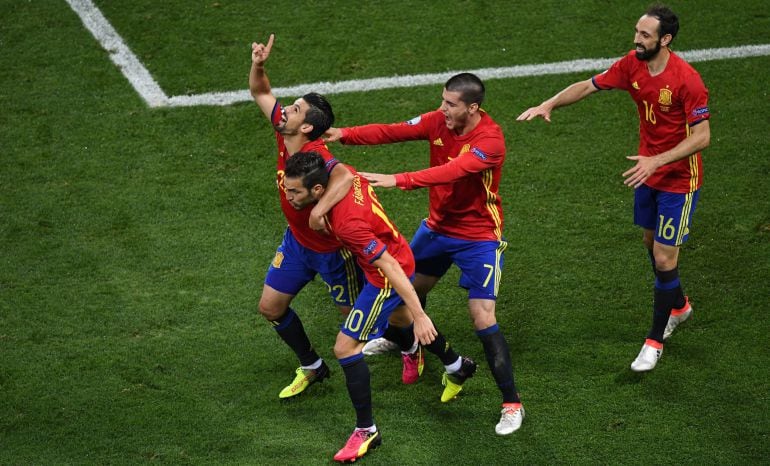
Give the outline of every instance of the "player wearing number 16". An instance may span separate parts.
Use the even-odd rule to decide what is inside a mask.
[[[625,184],[635,188],[634,222],[643,228],[643,241],[648,250],[655,274],[652,326],[639,354],[630,367],[638,372],[653,370],[662,353],[663,343],[671,334],[676,326],[690,316],[692,308],[682,290],[678,270],[679,247],[688,239],[691,218],[696,206],[703,177],[701,151],[710,144],[708,92],[700,76],[688,63],[671,51],[670,46],[679,29],[678,17],[667,7],[655,4],[637,21],[634,38],[635,49],[616,62],[606,71],[587,80],[575,83],[536,107],[528,109],[517,118],[521,121],[541,117],[550,122],[552,109],[572,104],[599,90],[622,89],[630,93],[637,105],[640,121],[640,139],[638,155],[626,157],[636,164],[624,173]]]

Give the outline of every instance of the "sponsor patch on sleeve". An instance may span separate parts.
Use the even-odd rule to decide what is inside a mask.
[[[377,247],[378,243],[376,240],[372,240],[363,250],[364,256],[368,256],[372,255],[375,251]]]
[[[340,162],[335,158],[333,158],[325,162],[325,168],[328,173],[332,172],[330,171]]]
[[[692,111],[692,115],[696,117],[699,116],[710,113],[709,112],[709,108],[707,106],[701,107],[696,108]]]
[[[484,152],[477,148],[473,147],[471,150],[471,151],[474,155],[482,160],[487,160],[487,156]]]
[[[409,120],[405,123],[408,125],[414,125],[418,124],[421,120],[421,115],[416,117],[415,117],[410,120]]]

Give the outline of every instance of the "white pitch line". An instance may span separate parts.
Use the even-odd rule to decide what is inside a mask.
[[[286,87],[274,87],[272,91],[276,97],[299,96],[309,92],[317,92],[325,95],[427,85],[443,84],[452,76],[461,71],[450,71],[440,73],[411,75],[331,82],[319,82]],[[583,59],[541,64],[469,70],[484,80],[572,73],[606,69],[620,57],[615,58]],[[723,48],[705,49],[677,52],[681,57],[691,63],[715,60],[762,56],[770,56],[770,44],[763,44]],[[170,106],[224,105],[253,100],[248,90],[180,96],[174,96],[169,99]]]
[[[221,106],[252,100],[249,90],[209,93],[168,97],[98,9],[90,0],[66,0],[104,49],[110,53],[110,57],[140,95],[150,107],[174,106],[179,107],[208,105]],[[369,79],[311,83],[287,87],[274,87],[272,91],[276,97],[299,96],[309,92],[318,92],[324,95],[441,84],[460,71],[446,71],[448,72],[373,78]],[[591,71],[607,69],[617,58],[581,59],[551,63],[468,70],[485,80],[548,75]],[[763,56],[770,56],[770,44],[731,47],[685,51],[677,53],[690,63],[716,60]]]
[[[112,61],[121,71],[138,93],[150,107],[167,106],[169,99],[165,93],[156,82],[146,68],[131,51],[117,32],[91,0],[65,0],[81,19],[85,26],[108,53]]]

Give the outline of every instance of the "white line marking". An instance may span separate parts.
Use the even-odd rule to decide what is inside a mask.
[[[222,106],[252,100],[249,90],[209,93],[168,97],[98,9],[90,0],[66,0],[104,49],[110,53],[111,60],[116,64],[139,94],[150,107],[172,106],[177,107],[209,105]],[[308,83],[289,87],[274,87],[272,91],[276,97],[298,96],[312,91],[327,95],[333,94],[441,84],[460,71],[449,71],[440,73],[422,74],[331,82]],[[602,70],[608,68],[617,58],[581,59],[541,64],[468,70],[485,80],[547,75]],[[770,56],[770,44],[683,51],[677,53],[690,63],[715,60],[763,56]]]
[[[65,0],[81,19],[85,26],[108,53],[110,58],[121,71],[138,93],[150,107],[167,106],[169,100],[166,94],[154,80],[149,72],[128,47],[117,32],[91,0]]]

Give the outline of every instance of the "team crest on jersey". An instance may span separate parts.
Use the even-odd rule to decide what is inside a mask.
[[[637,81],[634,81],[632,84],[632,86],[635,90],[639,90],[640,89],[639,85]]]
[[[666,88],[664,89],[660,89],[659,94],[659,98],[658,102],[660,105],[671,106],[672,104],[672,92],[670,89]]]
[[[407,125],[414,125],[418,124],[421,120],[421,116],[417,116],[406,122]]]
[[[281,251],[277,251],[275,256],[272,262],[272,266],[275,268],[280,268],[284,257],[283,253]]]
[[[471,149],[471,151],[474,155],[482,160],[487,160],[487,156],[484,152],[479,149],[474,147],[474,148]]]

